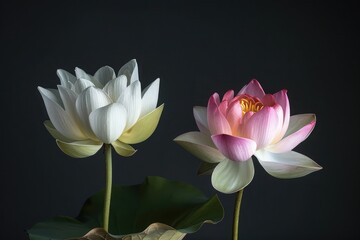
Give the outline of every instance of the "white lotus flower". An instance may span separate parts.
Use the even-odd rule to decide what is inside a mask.
[[[50,119],[44,122],[46,128],[55,139],[61,150],[70,156],[79,158],[94,155],[104,144],[111,144],[119,155],[130,156],[137,151],[130,144],[135,144],[146,140],[155,130],[159,121],[164,105],[157,107],[160,79],[157,79],[141,92],[141,84],[139,80],[137,61],[133,59],[123,66],[116,75],[113,69],[108,66],[101,67],[93,76],[88,74],[80,68],[75,69],[76,77],[63,69],[56,70],[61,83],[56,89],[46,89],[42,87],[38,87],[46,107],[47,112]]]

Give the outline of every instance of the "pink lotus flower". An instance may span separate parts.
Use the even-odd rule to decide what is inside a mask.
[[[302,114],[290,116],[290,107],[286,89],[273,94],[266,94],[257,80],[252,80],[235,95],[233,90],[226,92],[221,100],[216,92],[209,99],[207,108],[198,106],[194,107],[194,116],[200,132],[189,132],[181,135],[174,139],[178,143],[187,150],[205,162],[217,164],[213,171],[211,179],[213,187],[222,193],[234,193],[244,188],[250,183],[254,176],[253,155],[257,158],[264,169],[271,175],[278,178],[292,178],[301,177],[321,169],[319,165],[308,157],[292,150],[309,136],[315,126],[316,120],[315,114]]]

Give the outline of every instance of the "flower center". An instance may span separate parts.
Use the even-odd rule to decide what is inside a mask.
[[[261,110],[264,106],[262,102],[258,99],[247,95],[243,95],[239,100],[243,113],[244,114],[251,111],[252,112],[257,112]]]

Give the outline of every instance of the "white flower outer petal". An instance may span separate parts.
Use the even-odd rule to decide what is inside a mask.
[[[254,168],[252,158],[246,161],[237,162],[227,159],[219,163],[215,168],[212,174],[211,179],[213,187],[217,190],[223,193],[228,194],[234,193],[244,188],[252,181],[254,174]]]
[[[83,158],[88,157],[93,155],[101,148],[103,144],[99,142],[97,142],[90,140],[79,141],[69,142],[64,142],[60,140],[56,140],[58,147],[66,154],[72,157],[77,158]]]
[[[78,128],[76,123],[70,116],[60,105],[55,102],[54,102],[51,91],[48,90],[40,87],[38,89],[40,92],[42,96],[47,112],[51,122],[57,130],[58,131],[67,138],[75,140],[82,140],[86,138],[80,129]]]
[[[128,157],[134,155],[137,150],[135,149],[131,146],[125,143],[121,142],[118,140],[111,143],[111,144],[114,148],[116,152],[120,155],[124,157]]]
[[[54,139],[58,139],[62,141],[69,142],[73,141],[73,140],[68,138],[63,135],[57,130],[56,129],[53,124],[52,124],[50,120],[46,120],[45,122],[44,120],[44,125],[47,130]]]
[[[134,144],[142,142],[149,138],[155,130],[157,126],[160,119],[160,117],[164,107],[164,104],[163,104],[157,108],[137,121],[135,125],[122,134],[119,139],[121,141],[128,144]]]

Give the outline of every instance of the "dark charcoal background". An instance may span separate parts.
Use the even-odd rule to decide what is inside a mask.
[[[238,90],[253,78],[259,79],[266,92],[273,93],[283,88],[287,88],[293,114],[312,112],[317,114],[317,125],[310,137],[295,149],[317,161],[324,169],[303,178],[290,180],[279,180],[267,175],[257,162],[255,178],[244,193],[239,232],[243,240],[262,239],[358,239],[360,235],[357,220],[359,213],[359,182],[357,153],[359,144],[359,101],[357,96],[359,76],[359,28],[356,6],[345,2],[329,3],[294,1],[241,1],[227,1],[196,3],[172,0],[167,2],[153,1],[139,2],[129,1],[99,2],[87,1],[30,3],[10,2],[1,4],[1,55],[2,104],[7,111],[1,115],[5,123],[2,128],[1,187],[1,239],[26,239],[25,230],[37,222],[56,215],[76,216],[85,199],[104,187],[104,165],[101,152],[92,157],[84,159],[72,159],[61,152],[42,124],[48,117],[37,86],[54,88],[59,82],[55,69],[62,68],[72,72],[77,65],[92,74],[101,66],[111,65],[116,71],[130,59],[137,58],[141,82],[144,86],[161,77],[159,103],[165,102],[165,109],[157,130],[149,140],[135,146],[139,151],[131,158],[114,157],[114,184],[136,184],[142,182],[146,175],[156,175],[191,183],[208,195],[219,194],[225,209],[225,219],[216,225],[205,224],[196,234],[190,235],[185,239],[230,239],[234,196],[217,193],[211,186],[209,176],[197,177],[196,172],[199,161],[172,141],[177,135],[197,129],[192,114],[192,105],[206,105],[208,97],[215,91],[222,94],[229,89]]]

